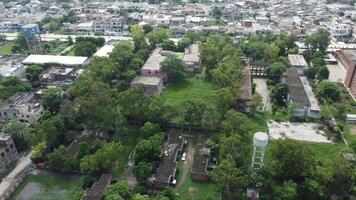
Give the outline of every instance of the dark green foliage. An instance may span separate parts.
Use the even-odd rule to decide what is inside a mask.
[[[176,50],[176,46],[174,42],[171,40],[168,39],[164,40],[161,44],[161,46],[163,50],[174,51]]]
[[[16,77],[12,76],[13,77],[7,77],[1,80],[0,81],[0,100],[2,101],[7,99],[15,94],[19,92],[26,92],[30,90],[31,88],[31,86],[27,83],[23,81]]]
[[[341,94],[341,90],[339,86],[335,83],[328,81],[325,80],[320,83],[319,83],[317,87],[316,92],[319,98],[323,98],[326,99],[330,98],[330,99],[335,101],[339,99]]]
[[[157,134],[153,136],[152,136],[147,139],[142,140],[136,145],[135,152],[135,162],[138,163],[143,161],[145,162],[149,162],[153,161],[158,160],[159,156],[160,156],[162,147],[164,140],[164,135],[162,134]]]
[[[152,169],[152,165],[150,163],[144,162],[140,162],[134,167],[134,171],[133,171],[138,181],[143,184],[146,183],[148,178],[150,177]]]
[[[286,72],[287,69],[285,65],[279,62],[276,62],[272,64],[266,69],[267,77],[271,82],[272,84],[276,84],[279,83],[281,79],[284,72]]]
[[[160,64],[162,72],[164,72],[167,76],[169,81],[173,81],[177,79],[178,78],[182,77],[186,65],[182,59],[181,59],[177,56],[173,54],[171,55],[170,55],[163,61]]]
[[[288,87],[286,84],[282,84],[280,83],[278,84],[272,88],[272,92],[271,93],[272,97],[272,101],[277,105],[280,106],[286,106],[287,101]]]

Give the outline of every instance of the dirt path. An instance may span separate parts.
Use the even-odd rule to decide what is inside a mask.
[[[194,148],[192,146],[192,142],[190,137],[188,140],[187,138],[188,144],[186,151],[187,155],[186,156],[186,160],[184,162],[183,168],[182,175],[175,188],[177,190],[179,190],[185,181],[188,176],[188,178],[190,177],[189,175],[191,167],[193,163],[194,152],[195,152]]]

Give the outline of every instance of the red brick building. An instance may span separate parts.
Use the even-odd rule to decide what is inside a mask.
[[[344,84],[349,88],[353,96],[356,97],[356,50],[341,50],[337,52],[337,56],[342,63],[346,68],[347,71],[345,81],[344,79]]]

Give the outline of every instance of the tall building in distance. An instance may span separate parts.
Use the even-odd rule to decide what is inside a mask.
[[[28,24],[23,26],[22,25],[21,31],[25,38],[28,46],[28,53],[31,54],[39,54],[43,53],[43,48],[40,33],[39,26],[36,24]]]

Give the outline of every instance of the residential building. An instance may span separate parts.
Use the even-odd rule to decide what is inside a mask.
[[[11,76],[15,76],[21,79],[25,77],[25,73],[26,65],[22,64],[22,60],[27,56],[17,54],[14,54],[10,55],[0,57],[0,79],[5,78]]]
[[[122,34],[124,30],[124,26],[126,23],[126,21],[124,17],[118,16],[109,16],[94,21],[94,33],[101,33],[105,35],[122,35]]]
[[[208,171],[209,162],[211,155],[210,156],[211,153],[209,148],[205,148],[201,146],[200,146],[194,155],[191,173],[191,176],[192,180],[199,181],[207,181],[209,180]]]
[[[40,76],[40,81],[43,87],[44,86],[51,87],[49,86],[59,87],[64,89],[68,89],[73,83],[76,77],[82,73],[83,69],[67,67],[52,67]]]
[[[91,35],[89,34],[93,33],[94,27],[94,22],[92,21],[88,21],[90,22],[84,22],[77,25],[76,26],[76,30],[75,30],[77,34],[84,35]]]
[[[134,78],[134,79],[131,83],[131,85],[132,87],[137,86],[143,86],[145,95],[147,95],[160,94],[162,91],[164,87],[163,86],[163,81],[162,79],[158,77],[142,76],[138,76]]]
[[[5,169],[8,165],[12,163],[19,158],[19,156],[16,148],[12,138],[11,136],[3,134],[0,134],[0,171]]]
[[[356,50],[339,50],[341,51],[337,51],[336,54],[341,63],[344,65],[347,71],[346,73],[346,77],[344,83],[346,87],[350,89],[350,91],[354,98],[355,96],[356,98]]]
[[[291,66],[292,67],[296,69],[299,75],[304,75],[305,73],[305,71],[308,66],[307,62],[305,60],[303,55],[295,54],[289,54],[288,57],[289,62]]]
[[[193,73],[199,73],[201,72],[201,68],[200,63],[201,65],[200,58],[199,44],[193,44],[189,46],[189,47],[185,49],[183,60],[186,63],[187,67],[187,71]]]
[[[321,117],[320,112],[320,108],[318,102],[306,77],[298,74],[297,70],[293,68],[289,68],[285,75],[285,82],[288,86],[288,93],[287,100],[288,104],[293,102],[296,106],[294,112],[294,116],[299,117],[306,116],[317,119]]]
[[[164,79],[166,78],[166,76],[161,70],[161,68],[160,63],[165,60],[166,56],[167,56],[171,53],[167,51],[164,51],[160,48],[156,48],[151,54],[142,67],[140,72],[142,76],[158,77]]]
[[[37,122],[42,115],[43,111],[43,107],[40,105],[39,101],[35,98],[35,94],[31,92],[27,92],[29,93],[19,93],[11,97],[6,101],[2,104],[0,106],[0,116],[3,120],[8,121],[14,118],[16,118],[23,122],[25,122],[31,124]]]
[[[22,25],[21,22],[14,20],[9,21],[11,20],[7,21],[0,22],[0,32],[11,33],[17,32],[20,31]]]
[[[238,97],[236,100],[235,105],[235,109],[240,112],[242,112],[248,114],[251,112],[252,100],[252,78],[250,68],[250,64],[248,59],[246,59],[242,58],[241,62],[243,67],[243,71],[242,69],[243,75],[243,79],[241,88],[238,91]]]
[[[86,189],[81,199],[82,200],[98,200],[102,199],[104,193],[109,185],[110,185],[113,178],[114,177],[110,174],[102,174],[100,177],[99,181],[94,183],[93,184],[90,188]]]
[[[163,189],[171,185],[175,185],[176,181],[175,177],[176,175],[178,164],[179,156],[181,155],[183,148],[183,137],[178,134],[176,134],[170,133],[164,147],[164,154],[161,158],[158,168],[157,168],[155,173],[152,178],[151,177],[149,181],[155,189]]]

